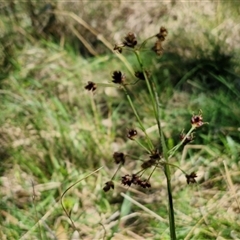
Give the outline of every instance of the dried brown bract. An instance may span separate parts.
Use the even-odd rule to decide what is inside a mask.
[[[162,55],[163,51],[162,45],[162,41],[158,40],[155,42],[153,49],[152,47],[152,50],[158,55]]]
[[[114,185],[113,181],[108,181],[107,183],[106,181],[104,188],[102,189],[106,192],[110,190],[110,189],[114,189]]]
[[[128,47],[133,48],[137,45],[137,41],[136,36],[133,32],[129,32],[124,39],[123,44],[123,45]]]
[[[97,87],[96,83],[89,81],[88,82],[88,83],[85,87],[86,90],[94,92],[97,88]]]
[[[185,177],[186,175],[187,184],[192,183],[196,183],[196,180],[195,179],[197,176],[195,172],[192,172],[190,175],[186,174]]]
[[[160,30],[158,34],[156,34],[157,40],[155,43],[154,47],[151,49],[158,55],[162,55],[163,51],[162,43],[165,39],[168,33],[167,29],[164,27],[160,27]]]
[[[160,31],[159,32],[156,36],[160,41],[164,41],[166,36],[167,36],[168,32],[166,28],[164,27],[160,27]]]
[[[128,132],[127,137],[131,140],[133,140],[136,135],[137,135],[137,131],[134,129],[130,129]]]
[[[115,161],[116,165],[117,164],[121,163],[123,165],[125,162],[125,157],[124,153],[120,152],[114,152],[113,157]]]
[[[112,79],[112,82],[118,84],[123,84],[126,79],[125,75],[120,71],[114,71],[112,77],[113,81]]]

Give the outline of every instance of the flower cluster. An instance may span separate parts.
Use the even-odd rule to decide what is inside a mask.
[[[202,115],[201,110],[198,115],[193,115],[191,119],[191,122],[192,126],[196,127],[194,128],[199,128],[200,127],[204,124]]]
[[[110,190],[110,189],[114,189],[114,185],[113,181],[108,181],[107,183],[106,181],[104,188],[102,189],[106,192]]]
[[[122,53],[123,48],[126,47],[135,49],[138,43],[137,38],[135,33],[131,32],[129,32],[124,38],[122,43],[118,44],[115,44],[113,50],[119,52],[117,53]],[[153,37],[157,37],[157,42],[156,40],[155,44],[152,49],[155,52],[159,55],[161,55],[163,51],[162,44],[163,41],[165,41],[165,39],[168,33],[167,29],[164,27],[160,27],[160,29],[158,33],[151,37],[149,39]],[[143,41],[142,45],[140,45],[139,49],[146,44]]]
[[[113,157],[116,164],[122,163],[120,164],[124,165],[125,161],[125,157],[124,153],[120,152],[114,152]]]
[[[131,186],[132,184],[141,186],[143,188],[150,188],[151,186],[150,182],[148,180],[144,179],[144,180],[139,176],[135,174],[132,174],[131,176],[128,174],[122,177],[122,184],[124,185]]]
[[[141,165],[141,170],[134,174],[127,174],[121,177],[121,183],[125,186],[137,185],[143,188],[151,188],[150,179],[152,174],[155,170],[157,167],[161,167],[165,164],[169,164],[165,160],[161,152],[160,154],[159,150],[154,150],[150,155],[148,160],[143,161]],[[120,167],[125,164],[126,157],[127,155],[122,152],[114,152],[113,157],[114,161],[116,164],[120,164],[119,167]],[[202,113],[198,114],[200,115],[194,115],[191,119],[191,124],[197,127],[199,127],[203,125],[203,120]],[[188,184],[192,183],[196,183],[196,180],[197,174],[194,172],[187,174],[182,170],[185,175],[187,183]],[[189,143],[193,141],[193,135],[192,133],[187,135],[182,133],[181,136],[182,144],[184,145]],[[111,180],[105,183],[103,190],[106,192],[114,188],[113,178],[114,178],[116,173],[115,173]],[[127,136],[130,140],[134,140],[134,139],[137,135],[137,131],[134,129],[129,129],[128,132]],[[152,172],[150,176],[146,179],[142,179],[142,176],[145,171],[152,167],[154,167]],[[171,163],[170,165],[175,166],[177,166]],[[117,172],[119,169],[118,167]]]
[[[160,152],[162,148],[160,146],[159,150],[147,149],[150,155],[146,160],[142,161],[140,168],[140,170],[134,173],[124,175],[121,179],[121,183],[125,186],[137,185],[143,188],[151,188],[150,179],[152,175],[156,169],[164,169],[167,164],[172,167],[176,167],[182,171],[185,175],[188,184],[192,183],[196,183],[196,178],[197,176],[195,172],[188,174],[178,166],[168,161],[175,152],[181,145],[185,145],[192,142],[194,138],[193,133],[195,129],[200,127],[204,124],[203,119],[202,113],[200,110],[199,114],[191,116],[191,122],[192,127],[188,135],[182,132],[180,136],[181,141],[178,146],[173,148],[168,152],[172,152],[169,155],[165,153],[164,154]],[[156,54],[161,55],[163,51],[162,43],[164,42],[168,34],[167,28],[161,26],[159,32],[146,40],[142,44],[138,45],[138,41],[135,33],[129,32],[123,39],[122,43],[114,46],[114,50],[122,54],[122,49],[125,47],[134,52],[137,57],[139,61],[140,66],[140,70],[135,71],[134,75],[138,80],[133,83],[126,83],[126,77],[124,73],[120,71],[113,71],[111,78],[112,83],[120,85],[127,95],[135,114],[136,112],[130,98],[126,85],[133,84],[137,83],[139,80],[146,81],[151,85],[151,81],[149,72],[143,68],[139,53],[142,48],[146,45],[146,41],[156,37],[157,39],[154,46],[152,49]],[[126,156],[131,157],[121,152],[114,152],[112,157],[114,161],[118,166],[110,181],[106,182],[103,190],[106,192],[114,188],[114,179],[116,174],[125,163],[126,161]],[[138,133],[136,129],[132,128],[127,131],[127,138],[134,141],[146,149],[141,142],[137,140]],[[94,92],[97,88],[97,84],[93,82],[89,81],[85,88],[86,90]],[[141,177],[152,168],[152,172],[145,180]],[[148,138],[148,142],[152,142]]]
[[[195,172],[192,172],[192,173],[188,175],[188,174],[185,175],[187,182],[187,184],[192,183],[196,183],[196,180],[195,179],[197,176]]]
[[[154,151],[150,156],[150,159],[146,161],[144,161],[142,165],[141,164],[142,169],[146,169],[151,167],[153,166],[157,166],[155,165],[159,163],[158,162],[162,157],[159,153],[158,151]]]
[[[88,83],[85,87],[86,90],[94,92],[97,88],[97,87],[96,83],[89,81],[88,82]]]
[[[136,34],[132,32],[129,32],[125,37],[123,43],[123,45],[131,48],[134,48],[137,44]]]
[[[138,42],[137,41],[136,34],[132,32],[129,32],[124,38],[122,43],[120,44],[115,44],[113,50],[119,52],[117,53],[122,53],[123,46],[124,47],[135,48],[135,46],[136,46]]]
[[[159,32],[160,33],[156,34],[157,40],[155,43],[154,47],[151,49],[158,55],[162,55],[163,51],[162,42],[166,40],[165,39],[168,33],[167,29],[165,27],[161,27]]]
[[[112,75],[112,82],[116,84],[123,84],[126,78],[124,74],[120,71],[114,71]]]
[[[128,130],[127,136],[130,140],[134,140],[134,137],[137,136],[137,130],[133,129],[129,129],[131,130]]]

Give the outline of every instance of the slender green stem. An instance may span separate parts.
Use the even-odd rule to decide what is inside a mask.
[[[120,168],[124,165],[123,164],[119,164],[119,165],[112,177],[111,180],[114,180],[115,177]]]
[[[146,44],[148,40],[149,41],[151,39],[156,37],[156,35],[154,35],[150,37],[143,41],[139,48],[139,52]]]
[[[154,113],[155,117],[157,118],[157,114],[155,100],[151,84],[150,83],[150,82],[145,70],[144,69],[142,61],[140,55],[139,51],[134,51],[135,54],[139,63],[141,69],[144,75],[144,76],[147,86],[150,96],[151,100]]]
[[[142,71],[144,71],[143,72],[147,86],[150,96],[153,109],[155,118],[157,122],[159,134],[160,137],[162,135],[161,131],[161,127],[160,120],[158,112],[159,111],[157,102],[155,100],[153,88],[152,83],[151,85],[148,76],[145,71],[143,65],[140,55],[141,54],[137,51],[134,52],[136,56]]]
[[[182,173],[186,175],[187,173],[182,169],[178,166],[174,164],[164,161],[165,162],[163,162],[159,165],[163,164],[162,165],[164,164],[178,168]]]
[[[159,152],[163,151],[163,155],[166,160],[167,162],[169,158],[168,156],[168,152],[165,139],[162,131],[159,107],[160,106],[158,97],[157,92],[153,87],[153,85],[149,80],[147,75],[143,67],[143,65],[142,61],[140,57],[140,52],[136,51],[134,52],[136,56],[140,66],[143,72],[147,86],[150,96],[154,113],[157,122],[161,146],[163,148],[158,150],[161,151]],[[164,171],[167,181],[168,200],[169,206],[169,217],[170,235],[172,240],[176,240],[175,224],[174,213],[173,200],[172,196],[171,177],[170,167],[167,163],[164,166]]]
[[[168,165],[170,164],[165,164],[164,169],[164,171],[167,181],[168,198],[169,210],[168,209],[169,217],[170,235],[172,240],[177,240],[176,235],[174,211],[173,200],[172,196],[171,177],[170,166]],[[159,101],[157,95],[155,91],[156,99],[156,101],[158,108],[157,107],[158,119],[157,117],[159,131],[160,135],[161,144],[162,144],[163,155],[167,162],[168,163],[168,158],[169,160],[168,154],[168,150],[166,144],[165,138],[161,127],[160,120]]]
[[[159,105],[157,101],[156,102],[157,94],[155,90],[155,97],[154,94],[154,90],[152,84],[151,84],[147,74],[146,75],[146,71],[144,69],[143,64],[140,55],[141,54],[137,51],[134,52],[136,56],[142,71],[144,71],[143,72],[147,86],[150,96],[153,109],[155,118],[157,122],[159,134],[160,137],[162,134],[160,120],[158,112],[159,110]],[[161,142],[160,140],[161,144],[163,144],[162,141]]]
[[[157,167],[157,163],[154,167],[154,168],[148,178],[148,182],[155,171]]]
[[[73,229],[76,230],[77,230],[77,229],[72,219],[70,214],[67,210],[64,205],[63,199],[66,193],[73,187],[79,183],[83,180],[88,178],[90,176],[102,169],[104,167],[101,167],[97,169],[86,176],[78,180],[67,188],[63,193],[64,194],[62,194],[60,199],[62,208],[69,219],[71,221]]]
[[[194,126],[191,127],[191,128],[179,144],[178,144],[170,150],[169,149],[168,155],[169,153],[169,158],[168,156],[169,160],[175,153],[183,144],[187,138],[189,135],[190,137],[190,134],[194,131],[196,127]]]
[[[126,86],[123,86],[123,88],[127,97],[129,103],[134,113],[134,114],[136,117],[141,129],[144,133],[146,137],[148,144],[149,149],[148,152],[154,149],[153,145],[150,138],[149,137],[147,133],[139,116],[137,110],[136,110],[129,94],[128,93]]]
[[[151,151],[147,148],[139,141],[136,139],[134,139],[135,142],[144,149],[150,154],[151,154]],[[153,149],[153,145],[152,148],[150,149]]]
[[[171,176],[170,169],[169,165],[165,165],[164,169],[166,178],[167,180],[168,199],[169,207],[169,218],[170,232],[171,240],[176,240],[175,224],[174,211],[173,200],[172,193],[171,180]]]

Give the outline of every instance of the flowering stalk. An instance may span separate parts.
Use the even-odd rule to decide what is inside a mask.
[[[169,217],[170,235],[172,240],[178,239],[176,237],[175,224],[174,209],[172,193],[171,178],[171,173],[169,164],[166,164],[164,166],[164,172],[166,177],[167,183],[168,201],[169,209],[168,214],[169,212]],[[158,110],[158,118],[157,120],[159,128],[159,132],[161,140],[161,143],[163,151],[163,155],[167,162],[168,163],[169,157],[165,139],[161,126],[160,115],[159,107],[156,109]],[[159,106],[158,97],[156,95],[156,101],[158,105]]]
[[[124,47],[128,48],[135,54],[141,71],[136,71],[134,75],[138,80],[136,81],[126,82],[127,80],[126,76],[120,71],[114,71],[112,75],[112,83],[117,84],[124,92],[131,108],[136,118],[140,128],[144,133],[147,146],[141,143],[137,138],[138,132],[134,129],[128,129],[127,138],[135,142],[149,154],[149,159],[143,161],[140,170],[134,173],[123,176],[121,180],[122,184],[129,187],[133,185],[136,185],[143,188],[150,188],[151,186],[150,180],[155,171],[159,169],[162,169],[166,178],[167,183],[169,226],[171,239],[175,240],[177,239],[176,234],[174,214],[174,209],[172,193],[171,178],[171,174],[170,167],[176,167],[184,173],[188,184],[193,183],[197,183],[195,179],[197,176],[195,172],[188,174],[178,166],[170,162],[170,161],[176,152],[182,146],[193,141],[193,131],[204,124],[202,114],[200,111],[198,115],[193,115],[191,119],[191,128],[186,135],[182,133],[181,136],[181,140],[176,146],[169,150],[168,149],[161,125],[160,104],[157,91],[155,86],[144,66],[141,56],[141,51],[146,45],[147,41],[155,37],[158,39],[152,49],[157,55],[161,55],[163,52],[162,43],[167,35],[167,29],[161,26],[159,33],[147,39],[138,47],[137,44],[137,39],[135,34],[131,32],[126,35],[122,43],[114,46],[114,50],[121,54]],[[127,85],[133,85],[140,81],[144,81],[146,84],[153,112],[158,128],[159,141],[158,142],[158,147],[155,148],[146,130],[139,114],[131,98]],[[103,190],[106,192],[114,188],[114,179],[119,170],[125,163],[126,156],[131,159],[131,155],[120,152],[116,152],[113,154],[113,158],[118,167],[109,182],[106,182]],[[90,91],[95,91],[98,85],[90,81],[85,88]],[[150,175],[144,179],[143,176],[146,172],[146,170],[152,168]],[[141,160],[137,157],[133,157],[136,159]],[[98,86],[102,86],[99,83]]]
[[[140,56],[140,52],[138,51],[134,51],[141,69],[144,75],[146,83],[151,100],[152,106],[157,124],[158,126],[159,135],[160,139],[160,143],[161,149],[159,149],[159,151],[163,150],[163,155],[167,162],[169,158],[167,149],[166,144],[166,143],[162,130],[161,125],[161,121],[159,107],[158,97],[155,90],[155,98],[154,95],[153,91],[153,86],[150,82],[145,70]],[[169,210],[169,219],[170,233],[171,239],[175,240],[176,239],[175,226],[174,211],[172,194],[171,179],[171,175],[170,168],[168,164],[164,164],[164,172],[166,177],[167,183],[168,200]]]

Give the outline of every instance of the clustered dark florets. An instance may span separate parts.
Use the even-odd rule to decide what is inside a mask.
[[[191,119],[191,124],[196,127],[200,127],[204,124],[203,119],[201,112],[197,115],[193,115],[193,117]]]
[[[168,32],[166,28],[164,27],[160,27],[160,30],[158,34],[156,34],[156,36],[160,41],[164,41],[166,36],[167,36]]]
[[[155,43],[154,47],[152,49],[157,55],[161,55],[163,52],[162,42],[166,40],[165,39],[168,33],[167,29],[165,27],[161,27],[159,32],[160,33],[156,34],[157,40]]]
[[[187,182],[187,184],[192,183],[196,183],[196,180],[195,179],[197,176],[195,172],[193,172],[189,175],[187,174],[185,175]]]
[[[146,179],[142,180],[141,177],[135,174],[131,175],[131,176],[127,174],[128,175],[123,176],[122,179],[122,184],[124,185],[131,186],[132,184],[142,186],[140,187],[146,188],[150,188],[151,186],[150,182],[147,180]]]
[[[160,153],[159,154],[159,150],[157,150],[153,151],[154,152],[150,155],[150,159],[155,160],[160,160],[162,157]]]
[[[192,127],[197,128],[201,127],[203,125],[207,123],[205,122],[203,122],[203,118],[201,110],[200,109],[199,114],[195,115],[193,115],[190,122],[191,122],[192,126]],[[192,142],[194,139],[193,131],[191,134],[186,135],[186,134],[182,132],[180,135],[180,140],[184,142],[181,144],[185,145]]]
[[[124,38],[122,43],[120,44],[115,44],[113,50],[119,53],[122,53],[123,47],[126,47],[133,48],[137,45],[137,41],[136,34],[132,32],[129,32]]]
[[[116,164],[122,163],[121,164],[123,165],[125,162],[125,157],[124,153],[120,152],[114,152],[113,157]]]
[[[114,189],[114,185],[113,181],[108,181],[107,183],[106,181],[104,188],[102,189],[106,192],[110,190],[110,189]]]
[[[86,90],[94,92],[97,88],[97,87],[96,83],[89,81],[88,82],[88,83],[85,87]]]
[[[156,160],[150,159],[151,160],[144,161],[142,165],[141,166],[142,169],[146,169],[151,167],[156,164]]]
[[[134,138],[137,134],[137,130],[133,129],[130,129],[128,132],[127,136],[130,140],[134,140]]]
[[[150,182],[149,182],[152,175],[156,168],[164,166],[167,164],[180,168],[179,167],[165,160],[160,151],[162,150],[152,150],[150,156],[145,162],[144,160],[141,166],[141,170],[134,174],[127,174],[121,178],[121,183],[125,186],[137,185],[143,188],[150,188],[151,186]],[[138,48],[136,47],[138,43],[135,33],[129,32],[124,38],[122,43],[118,45],[116,43],[113,50],[117,51],[118,53],[122,53],[123,47],[133,48],[133,50],[138,56],[138,52],[146,45],[146,41],[141,44]],[[193,141],[193,135],[192,133],[195,128],[200,127],[204,124],[203,119],[201,112],[197,115],[193,115],[191,119],[192,128],[190,133],[187,135],[183,133],[179,136],[182,141],[181,144],[185,145]],[[114,152],[113,157],[115,163],[119,165],[112,177],[110,181],[106,182],[103,188],[105,192],[109,191],[110,189],[114,189],[114,185],[113,181],[115,177],[121,166],[125,164],[126,155],[122,152]],[[163,53],[163,49],[162,44],[165,40],[168,34],[167,28],[161,26],[159,32],[155,35],[149,38],[150,39],[154,37],[158,38],[157,39],[152,49],[156,54],[160,55]],[[112,74],[112,82],[116,84],[120,84],[127,94],[126,83],[126,76],[120,71],[114,71]],[[141,67],[141,71],[135,71],[134,76],[140,80],[149,80],[149,72]],[[196,178],[197,176],[195,172],[190,173],[192,174],[185,174],[187,184],[196,183]],[[127,139],[134,140],[137,135],[137,130],[133,129],[129,129],[127,133]],[[88,82],[87,86],[84,88],[90,91],[96,91],[97,85],[93,82]],[[148,179],[142,179],[142,175],[144,174],[147,169],[152,167],[154,166],[153,170]]]
[[[125,37],[123,43],[123,45],[131,48],[134,48],[137,44],[136,34],[132,32],[129,32]]]
[[[118,84],[123,84],[126,78],[124,74],[120,71],[114,71],[112,75],[112,82]]]
[[[141,164],[142,169],[146,169],[156,165],[158,160],[159,160],[163,157],[158,153],[160,152],[156,151],[154,152],[150,155],[150,159],[146,161],[144,161],[142,165]]]

